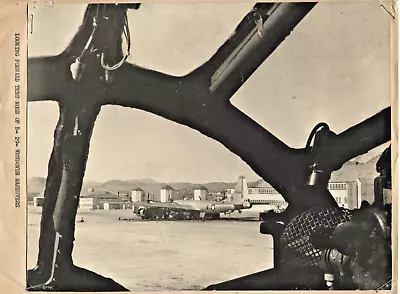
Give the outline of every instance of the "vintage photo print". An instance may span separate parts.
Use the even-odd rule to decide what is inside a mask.
[[[393,19],[391,1],[340,1],[316,3],[312,2],[116,3],[28,3],[27,128],[27,246],[26,290],[82,292],[215,290],[219,291],[282,290],[388,290],[392,289],[392,232],[392,153],[397,154],[397,145],[392,144],[392,63],[391,30]]]

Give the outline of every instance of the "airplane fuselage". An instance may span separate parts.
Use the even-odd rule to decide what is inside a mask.
[[[217,214],[231,212],[238,210],[246,209],[251,208],[251,204],[247,202],[240,202],[236,203],[231,201],[222,201],[222,202],[202,200],[175,200],[174,203],[185,206],[189,206],[203,213],[210,214]]]
[[[240,213],[242,209],[252,208],[249,202],[218,201],[196,200],[177,200],[171,203],[153,202],[139,202],[133,203],[133,212],[143,218],[157,219],[160,218],[170,218],[171,216],[176,214],[181,215],[186,215],[186,218],[191,219],[197,219],[201,217],[210,217],[214,219],[218,219],[221,213],[230,213],[238,210]]]

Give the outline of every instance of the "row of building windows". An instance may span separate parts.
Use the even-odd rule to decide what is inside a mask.
[[[286,202],[283,200],[276,200],[262,199],[258,199],[256,200],[250,200],[250,202],[257,203],[263,203],[273,205],[279,205],[277,206],[285,205]]]
[[[253,199],[255,200],[250,200],[250,202],[257,203],[263,203],[273,205],[278,205],[280,206],[285,204],[286,202],[283,200],[279,200],[261,199]],[[339,204],[347,204],[347,197],[333,197],[335,201]]]
[[[278,192],[273,188],[263,188],[255,189],[250,188],[249,190],[248,188],[248,194],[278,194]]]
[[[278,192],[273,188],[248,188],[248,194],[278,194]],[[227,189],[227,194],[231,194],[235,193],[235,189]]]
[[[334,200],[339,204],[345,203],[343,204],[347,203],[347,197],[344,197],[344,199],[341,197],[334,197]]]
[[[118,202],[123,201],[127,202],[131,200],[129,198],[125,199],[108,198],[98,198],[97,197],[98,201],[103,202],[113,202],[117,201]]]
[[[347,187],[346,183],[329,183],[328,189],[329,188],[331,190],[343,190],[347,189]]]
[[[93,207],[93,203],[82,203],[84,204],[79,204],[79,207]]]
[[[248,194],[279,194],[274,188],[270,187],[271,188],[248,188]],[[345,183],[329,183],[328,189],[331,190],[346,190],[347,188],[347,184]],[[227,193],[229,194],[233,194],[235,191],[235,189],[227,189]]]

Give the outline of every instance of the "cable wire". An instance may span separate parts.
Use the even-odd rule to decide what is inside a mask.
[[[314,138],[316,133],[320,128],[325,127],[329,129],[329,127],[326,123],[320,122],[322,123],[318,123],[312,130],[309,136],[306,144],[306,148],[307,148],[311,147],[311,143],[313,139]]]

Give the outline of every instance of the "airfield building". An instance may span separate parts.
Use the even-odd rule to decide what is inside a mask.
[[[122,209],[125,207],[128,207],[131,202],[131,196],[128,194],[124,192],[124,193],[119,192],[115,193],[112,193],[108,191],[95,191],[91,193],[88,193],[88,195],[84,196],[81,195],[81,198],[85,197],[86,198],[88,197],[93,198],[93,209],[108,209]]]
[[[131,201],[134,202],[140,202],[144,201],[145,192],[141,188],[137,188],[133,190],[131,196]]]
[[[361,190],[361,186],[359,190],[356,181],[349,181],[347,182],[343,181],[341,182],[330,182],[328,185],[328,189],[340,207],[350,209],[354,209],[360,207],[362,198],[358,196],[357,192]],[[360,195],[361,197],[361,192]]]
[[[37,195],[33,197],[33,206],[36,207],[41,207],[43,206],[44,196],[42,195]]]
[[[348,209],[355,209],[360,207],[362,201],[365,200],[372,204],[373,200],[373,182],[369,179],[359,179],[352,181],[329,181],[328,188],[330,192],[339,206]],[[288,205],[279,192],[275,190],[272,186],[263,180],[259,180],[248,184],[247,191],[248,196],[245,199],[256,206],[253,206],[255,210],[267,210],[272,208],[284,208]],[[227,189],[227,196],[233,195],[235,193],[235,189]]]
[[[160,193],[160,201],[163,202],[170,202],[173,198],[173,194],[175,190],[170,186],[168,185],[166,185],[162,187]]]
[[[91,197],[85,197],[81,196],[79,200],[78,212],[81,211],[89,211],[93,209],[94,205],[94,199]]]
[[[30,206],[34,206],[34,202],[35,198],[36,197],[40,195],[40,193],[29,193],[28,191],[27,196],[27,205]]]
[[[94,205],[94,200],[92,197],[82,196],[81,196],[79,200],[78,212],[79,211],[88,211],[93,209]],[[43,205],[44,200],[44,196],[39,194],[39,195],[33,197],[32,206],[37,207],[42,207]]]
[[[254,205],[252,210],[257,211],[261,211],[274,209],[279,208],[286,208],[287,204],[282,196],[268,183],[261,179],[255,182],[251,183],[246,183],[244,177],[239,177],[237,186],[240,186],[240,191],[243,195],[242,199],[245,201],[248,201]],[[228,199],[234,197],[234,194],[239,192],[238,191],[237,187],[232,189],[228,189],[226,194]]]
[[[194,200],[205,200],[207,199],[208,189],[203,186],[197,187],[199,188],[194,189]]]

